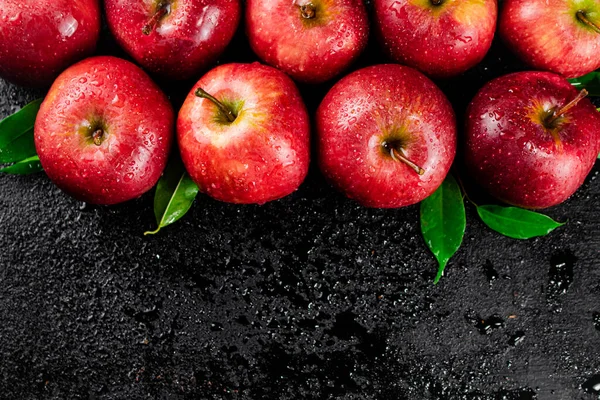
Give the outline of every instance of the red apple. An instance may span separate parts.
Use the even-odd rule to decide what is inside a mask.
[[[237,28],[240,18],[240,5],[238,0],[105,0],[105,8],[108,24],[117,41],[139,64],[152,73],[171,79],[187,79],[200,72],[214,62],[230,42]]]
[[[391,64],[366,67],[343,78],[329,91],[318,108],[316,121],[319,149],[319,162],[325,177],[337,188],[364,206],[384,208],[402,207],[419,202],[434,192],[443,181],[451,166],[456,150],[456,124],[453,109],[444,94],[426,77],[410,67]]]
[[[152,188],[159,178],[166,163],[173,136],[174,113],[168,99],[143,71],[130,62],[113,57],[93,57],[80,62],[64,71],[55,81],[40,108],[35,125],[35,144],[42,165],[49,178],[60,188],[77,199],[90,203],[101,204],[114,204],[135,198]]]
[[[501,13],[499,25],[499,32],[506,43],[521,59],[536,69],[552,71],[563,75],[568,78],[579,77],[600,67],[600,3],[596,0],[580,0],[576,1],[556,0],[505,0]]]
[[[290,79],[277,69],[256,63],[248,64],[226,64],[212,70],[202,77],[190,92],[179,113],[177,124],[177,135],[182,158],[188,172],[203,192],[218,200],[234,203],[263,203],[283,197],[296,190],[306,176],[309,163],[309,119],[298,90]]]
[[[510,204],[533,209],[549,207],[563,202],[581,186],[592,167],[600,150],[600,115],[588,99],[582,98],[585,92],[580,94],[561,76],[546,72],[520,72],[498,78],[485,85],[473,100],[468,109],[466,128],[466,164],[476,181],[496,197]]]
[[[100,12],[98,0],[2,0],[0,4],[0,77],[20,85],[39,87],[49,86],[52,82],[64,69],[94,52],[100,31]]]
[[[478,64],[484,57],[491,45],[495,30],[497,14],[497,0],[374,0],[376,28],[384,48],[394,60],[416,68],[430,76],[439,78],[455,76]]]
[[[248,0],[246,10],[246,22],[249,41],[254,52],[267,63],[277,67],[298,81],[313,83],[325,82],[344,70],[355,60],[367,44],[368,34],[368,17],[362,0]]]

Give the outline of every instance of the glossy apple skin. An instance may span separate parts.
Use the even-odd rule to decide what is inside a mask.
[[[79,200],[95,204],[115,204],[138,197],[153,187],[159,178],[166,164],[173,137],[174,113],[168,99],[144,72],[130,62],[113,57],[104,56],[89,58],[70,67],[57,78],[42,104],[35,123],[35,145],[42,165],[49,178],[62,190]],[[97,123],[102,123],[106,131],[104,141],[98,146],[89,140],[90,131]]]
[[[286,196],[296,190],[304,179],[308,171],[310,147],[309,143],[310,129],[308,116],[298,90],[291,79],[277,69],[257,63],[247,64],[227,64],[215,68],[202,77],[191,91],[180,110],[177,122],[177,135],[182,159],[191,177],[198,185],[201,191],[218,200],[241,204],[256,203],[260,204]],[[220,101],[226,99],[243,102],[242,108],[234,122],[229,125],[215,121],[218,110],[212,102],[194,95],[197,88],[202,88]]]
[[[368,207],[385,208],[401,207],[417,203],[433,193],[443,181],[450,168],[456,152],[456,123],[453,109],[444,94],[424,75],[409,67],[392,64],[367,67],[342,78],[326,95],[318,109],[316,118],[320,167],[326,178],[337,188],[349,197]],[[382,147],[383,142],[389,139],[390,133],[402,128],[407,134],[407,143],[404,148],[407,158],[425,170],[424,175],[419,175],[407,165],[392,158]]]
[[[588,99],[583,99],[566,114],[566,121],[557,132],[561,145],[557,144],[551,133],[535,117],[537,109],[547,110],[565,105],[577,95],[577,90],[573,88],[565,78],[549,72],[520,72],[498,78],[485,85],[473,100],[468,109],[466,125],[466,143],[465,156],[468,169],[477,182],[494,196],[503,201],[517,206],[534,209],[550,207],[564,201],[578,189],[593,166],[600,149],[600,115]]]
[[[485,56],[491,45],[496,26],[497,10],[497,0],[444,0],[440,6],[433,6],[430,0],[374,0],[375,20],[375,28],[383,47],[394,61],[414,67],[431,77],[442,78],[459,75],[479,63]]]
[[[94,52],[100,31],[100,11],[98,0],[2,0],[0,7],[0,77],[22,86],[43,87],[49,86],[52,82],[64,69]]]
[[[240,0],[176,0],[172,2],[170,13],[162,18],[156,27],[148,36],[141,31],[154,14],[157,2],[146,0],[104,0],[108,25],[120,46],[126,51],[146,70],[161,77],[176,80],[188,79],[200,73],[211,65],[222,53],[231,40],[238,26],[240,18]]]
[[[590,11],[595,13],[594,22],[600,25],[600,3],[591,1],[583,2],[585,6],[574,1],[556,0],[505,0],[502,9],[499,24],[499,33],[508,46],[512,50],[524,61],[535,69],[551,71],[561,74],[568,78],[578,77],[588,73],[600,67],[600,34],[578,20],[576,14],[580,9],[584,11],[588,10],[587,5],[591,5]]]
[[[263,61],[280,69],[298,81],[310,83],[320,83],[328,80],[341,73],[358,57],[367,44],[369,28],[366,10],[362,0],[291,0],[247,0],[246,21],[247,33],[251,47]],[[308,21],[301,16],[300,6],[311,3],[318,7],[314,19]]]

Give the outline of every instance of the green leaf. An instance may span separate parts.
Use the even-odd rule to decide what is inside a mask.
[[[34,143],[34,126],[36,117],[39,110],[42,99],[38,99],[30,103],[17,112],[0,121],[0,163],[9,163],[18,162],[37,154]]]
[[[536,212],[515,207],[506,207],[494,205],[485,205],[477,207],[477,211],[480,217],[485,224],[492,229],[506,236],[517,239],[527,239],[548,234],[558,227],[564,225],[564,223],[559,223],[547,216]]]
[[[600,71],[594,71],[590,73],[578,78],[568,79],[571,84],[576,88],[580,90],[585,88],[588,92],[589,96],[600,96]]]
[[[10,166],[0,169],[1,173],[25,175],[31,174],[43,171],[40,161],[38,156],[33,156],[18,162]]]
[[[462,242],[466,227],[466,219],[464,202],[461,190],[454,177],[450,173],[439,188],[430,196],[421,202],[420,213],[421,231],[427,245],[437,259],[439,265],[438,272],[434,281],[434,285],[438,283],[450,258],[455,254]]]
[[[170,161],[157,185],[154,200],[154,211],[158,227],[155,231],[150,231],[143,233],[146,235],[158,233],[162,228],[175,222],[185,215],[190,208],[199,190],[198,186],[191,180],[178,156]]]

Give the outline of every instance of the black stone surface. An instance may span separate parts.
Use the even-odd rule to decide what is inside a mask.
[[[464,242],[438,286],[431,285],[437,265],[420,236],[417,206],[396,210],[364,209],[328,187],[315,166],[300,190],[285,199],[260,206],[238,206],[219,203],[200,194],[188,215],[156,237],[143,237],[143,231],[153,228],[152,193],[117,207],[92,207],[65,196],[43,175],[0,177],[0,399],[549,399],[597,399],[600,380],[600,262],[600,187],[597,164],[580,190],[565,203],[546,211],[549,216],[568,223],[547,237],[525,241],[508,239],[486,228],[468,205],[468,226]],[[452,100],[459,117],[478,88],[493,76],[524,68],[497,42],[485,62],[459,79],[439,83]],[[44,93],[24,90],[0,81],[0,118]],[[241,30],[221,62],[253,60]],[[332,84],[301,88],[311,113]],[[177,108],[193,82],[162,85]],[[354,68],[385,60],[373,42]],[[105,31],[98,52],[122,55]]]

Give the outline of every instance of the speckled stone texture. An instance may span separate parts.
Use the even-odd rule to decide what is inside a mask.
[[[565,203],[546,212],[555,219],[569,222],[547,237],[522,242],[504,237],[483,226],[472,207],[467,205],[468,224],[465,240],[438,286],[431,285],[437,266],[420,235],[418,205],[398,210],[364,209],[327,186],[315,165],[297,193],[264,206],[237,206],[216,202],[201,194],[186,217],[156,236],[143,237],[143,231],[153,228],[152,193],[120,206],[103,208],[84,205],[64,195],[42,174],[25,177],[0,175],[0,399],[449,399],[598,399],[593,389],[600,380],[600,185],[597,164],[582,188]],[[483,64],[459,79],[440,83],[461,116],[474,92],[492,77],[523,68],[497,42]],[[0,82],[0,116],[5,116],[41,95]],[[241,29],[222,61],[253,61]],[[330,85],[301,88],[311,114]],[[177,85],[163,84],[177,108],[193,82]],[[354,68],[384,61],[374,42]],[[99,52],[119,54],[105,31]]]

